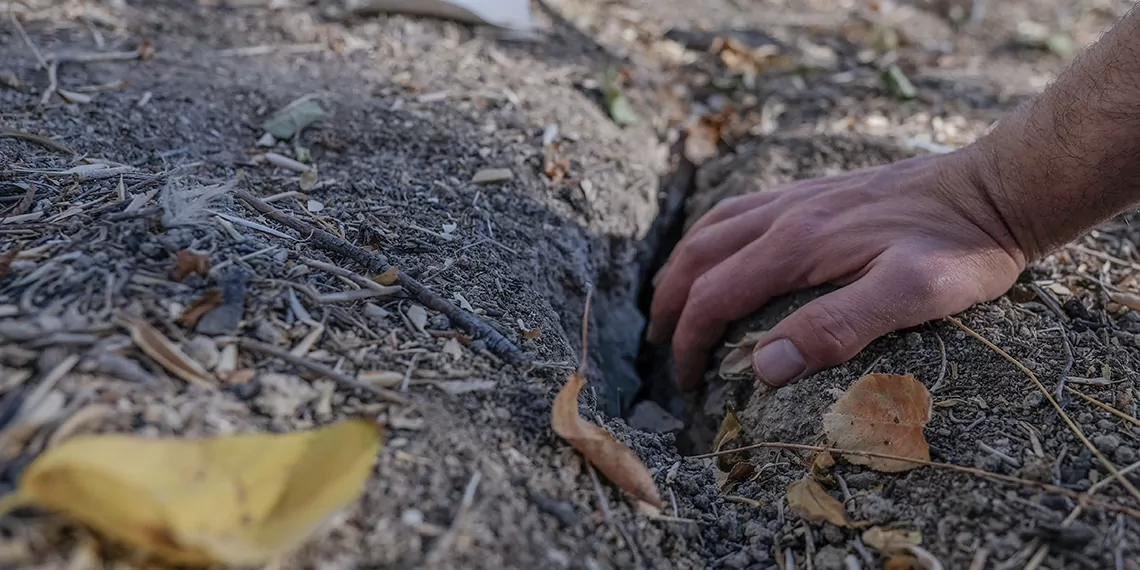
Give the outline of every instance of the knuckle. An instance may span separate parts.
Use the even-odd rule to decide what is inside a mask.
[[[819,359],[834,362],[843,360],[856,349],[860,340],[860,328],[856,320],[848,313],[823,304],[810,309],[804,316],[810,332],[814,337],[815,345],[818,349],[815,356]]]

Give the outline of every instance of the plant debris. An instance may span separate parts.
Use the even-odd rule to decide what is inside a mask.
[[[170,277],[175,281],[182,282],[188,275],[195,274],[204,277],[208,276],[211,264],[209,255],[196,253],[184,248],[178,252],[176,256],[175,266]]]
[[[260,566],[275,557],[298,548],[333,513],[344,508],[358,496],[371,471],[382,441],[382,426],[370,420],[345,420],[319,429],[282,434],[252,432],[197,439],[158,438],[130,435],[84,435],[65,441],[37,457],[22,474],[16,492],[0,500],[1,512],[27,503],[64,514],[130,546],[174,564],[201,567],[219,564]]]
[[[880,526],[874,526],[863,531],[861,537],[864,543],[887,555],[897,555],[909,553],[910,547],[922,544],[922,538],[920,532],[901,529],[887,528]]]
[[[472,178],[471,182],[475,184],[483,185],[508,181],[514,178],[513,172],[508,168],[489,168],[477,171]]]
[[[786,496],[789,508],[807,520],[813,522],[827,522],[841,527],[854,528],[865,525],[867,523],[854,522],[849,519],[842,503],[830,495],[817,481],[810,477],[805,477],[790,484],[787,489]]]
[[[287,140],[291,139],[305,128],[314,123],[329,116],[331,109],[331,104],[326,95],[318,93],[311,93],[294,100],[263,122],[262,127],[276,138],[280,140]]]
[[[911,375],[883,374],[869,374],[857,380],[823,417],[823,427],[828,438],[837,448],[878,453],[929,461],[929,449],[923,430],[931,418],[932,408],[931,397],[925,386]],[[918,468],[920,464],[899,460],[853,455],[845,455],[847,461],[880,471],[895,472]]]
[[[652,476],[639,456],[628,447],[617,440],[612,434],[600,427],[583,419],[578,412],[578,394],[587,381],[584,375],[587,355],[586,348],[590,294],[588,291],[582,321],[582,358],[578,369],[568,377],[567,381],[553,401],[551,424],[555,433],[568,442],[605,476],[633,497],[658,509],[662,508],[663,504]]]
[[[142,352],[154,360],[168,371],[180,378],[189,382],[211,387],[216,385],[215,379],[197,362],[185,354],[159,331],[140,317],[123,313],[119,316],[129,330],[132,339]]]
[[[223,294],[220,289],[212,289],[205,292],[196,299],[190,306],[186,308],[178,318],[178,322],[185,325],[193,327],[202,316],[222,304]]]

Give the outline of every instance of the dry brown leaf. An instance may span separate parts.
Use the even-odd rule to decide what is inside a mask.
[[[399,271],[397,266],[391,266],[381,274],[377,275],[373,278],[375,282],[385,286],[391,286],[395,284],[398,278],[398,273]]]
[[[894,555],[905,554],[909,552],[910,547],[920,545],[922,541],[921,533],[915,531],[886,528],[879,526],[874,526],[863,531],[862,540],[869,546],[887,555]]]
[[[912,556],[892,556],[883,565],[883,570],[924,570],[918,559]]]
[[[177,253],[175,265],[171,275],[172,279],[179,282],[183,280],[191,274],[196,274],[204,277],[207,276],[210,268],[210,259],[208,255],[195,253],[187,249],[183,249]]]
[[[147,355],[173,374],[186,381],[207,386],[216,386],[216,381],[199,363],[185,354],[159,331],[141,318],[123,313],[120,317],[128,328],[133,342]]]
[[[1135,311],[1140,311],[1140,295],[1124,292],[1112,292],[1111,290],[1108,294],[1110,300]]]
[[[746,461],[742,461],[734,465],[721,484],[721,489],[723,493],[735,484],[745,481],[751,478],[757,471],[756,467],[752,464]]]
[[[0,255],[0,278],[7,274],[10,269],[11,264],[19,253],[21,249],[20,245],[15,245]]]
[[[542,334],[542,330],[538,327],[531,328],[527,328],[522,319],[518,319],[517,322],[519,332],[524,339],[530,340],[539,338]]]
[[[188,307],[182,313],[176,321],[187,326],[194,326],[201,317],[208,312],[221,305],[223,300],[223,292],[219,289],[212,289],[205,292]]]
[[[850,528],[855,528],[866,524],[851,521],[847,516],[842,504],[828,493],[820,484],[810,477],[806,477],[788,485],[786,496],[789,508],[807,520],[813,522],[825,521],[838,526]]]
[[[830,452],[826,450],[819,452],[813,457],[812,466],[813,469],[826,469],[832,467],[835,463],[834,458]]]
[[[823,428],[829,440],[838,448],[859,451],[892,455],[929,461],[929,448],[922,431],[931,418],[932,404],[928,389],[912,375],[876,373],[867,375],[857,380],[823,417]],[[920,464],[907,461],[851,455],[844,457],[850,462],[885,472],[897,472],[918,468]]]
[[[718,429],[713,441],[713,452],[717,452],[721,451],[724,445],[740,436],[742,432],[742,427],[734,410],[729,408]],[[732,454],[717,456],[717,465],[720,470],[728,473],[733,468]]]
[[[663,504],[652,476],[639,456],[631,449],[617,440],[612,434],[598,426],[581,418],[578,411],[578,395],[587,381],[583,373],[586,362],[586,331],[590,297],[588,293],[582,323],[583,354],[579,369],[570,375],[566,383],[554,399],[551,420],[553,431],[585,456],[587,460],[612,482],[637,499],[661,509]]]

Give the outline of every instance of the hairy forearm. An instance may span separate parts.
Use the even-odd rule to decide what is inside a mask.
[[[1134,9],[1098,41],[1087,49],[1038,97],[1006,118],[988,135],[964,151],[977,166],[976,176],[1003,218],[1004,225],[1026,257],[1033,260],[1082,235],[1097,224],[1140,203],[1140,11]]]

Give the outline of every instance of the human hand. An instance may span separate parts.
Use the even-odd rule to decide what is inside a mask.
[[[770,190],[724,200],[707,213],[687,232],[656,277],[648,337],[651,343],[671,340],[681,387],[690,390],[699,382],[711,348],[718,344],[728,324],[757,310],[773,297],[828,283],[843,286],[801,307],[761,337],[753,354],[754,370],[761,381],[775,387],[848,360],[881,335],[956,313],[1005,293],[1026,265],[1026,257],[983,185],[982,161],[968,147],[950,154],[921,157],[820,179],[800,181]]]

